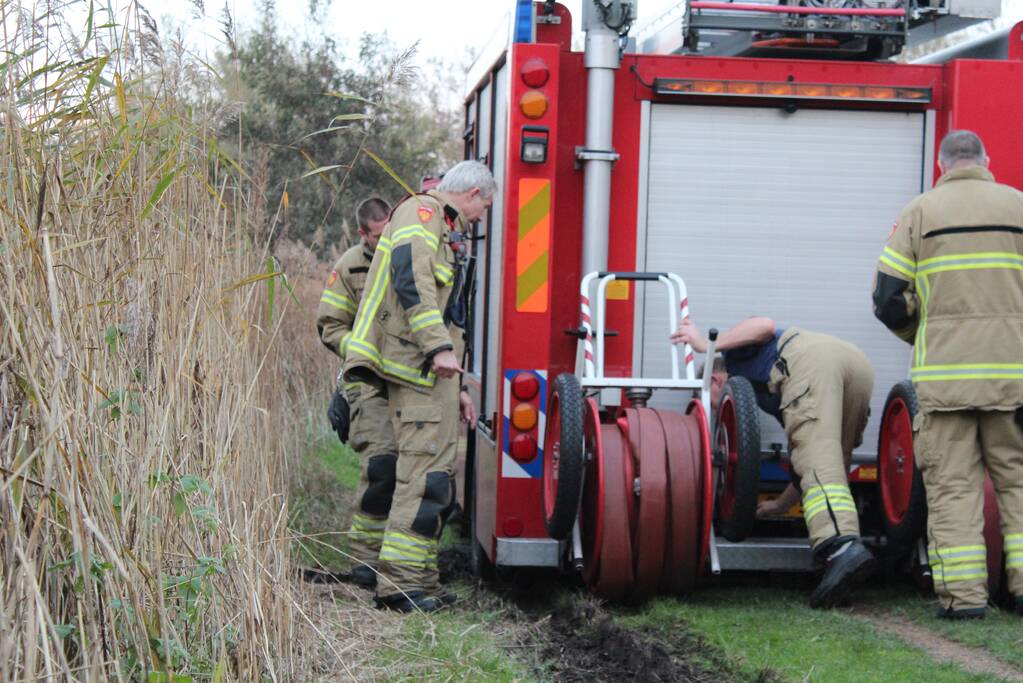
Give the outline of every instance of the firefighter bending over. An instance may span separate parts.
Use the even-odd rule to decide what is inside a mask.
[[[395,466],[398,451],[388,413],[387,394],[383,381],[374,376],[367,376],[362,381],[344,384],[340,389],[350,408],[350,426],[347,441],[360,459],[360,481],[356,494],[356,505],[349,534],[351,555],[355,562],[351,574],[352,582],[371,589],[376,583],[376,567],[395,485]],[[388,220],[390,207],[384,200],[374,197],[362,202],[355,211],[360,241],[345,252],[334,266],[320,301],[317,319],[317,328],[322,343],[344,361],[346,343],[353,325],[375,249]]]
[[[1015,596],[1017,613],[1023,615],[1023,434],[1020,423],[1023,396],[1023,193],[994,181],[981,139],[970,131],[953,131],[946,135],[939,148],[940,178],[934,188],[916,198],[903,209],[880,257],[873,296],[875,315],[901,339],[913,344],[911,377],[921,407],[914,424],[914,454],[926,487],[929,558],[942,618],[967,619],[984,617],[988,598],[986,552],[983,534],[984,470],[990,475],[996,491],[1004,535],[1009,588]]]
[[[489,169],[477,161],[464,161],[451,168],[434,191],[409,197],[394,209],[370,266],[366,291],[346,347],[345,382],[379,378],[386,386],[389,414],[397,441],[396,485],[379,556],[377,606],[400,611],[432,611],[455,598],[440,588],[437,564],[437,542],[441,529],[443,513],[451,502],[459,417],[470,424],[476,419],[469,395],[460,391],[460,366],[457,352],[462,344],[461,335],[452,332],[464,323],[459,302],[463,280],[462,235],[469,222],[479,219],[490,206],[497,188]]]
[[[791,462],[801,488],[804,516],[815,559],[825,565],[824,576],[809,598],[812,607],[827,607],[843,603],[854,585],[869,576],[875,560],[860,539],[858,513],[848,485],[848,469],[853,449],[861,443],[868,416],[875,372],[864,354],[852,344],[827,335],[793,327],[780,331],[770,318],[753,317],[720,334],[715,345],[724,355],[724,372],[715,364],[712,380],[712,404],[717,405],[718,396],[729,375],[743,376],[752,383],[759,407],[783,423],[791,449]],[[706,352],[708,341],[691,320],[685,319],[671,338],[674,343],[688,342],[696,352]]]

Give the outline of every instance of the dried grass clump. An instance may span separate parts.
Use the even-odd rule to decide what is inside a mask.
[[[291,595],[283,446],[288,398],[278,385],[276,341],[286,294],[277,266],[249,236],[264,233],[249,210],[254,202],[245,173],[220,152],[200,96],[182,100],[182,73],[161,62],[158,38],[134,8],[127,28],[107,24],[111,18],[92,14],[78,37],[59,38],[60,16],[32,19],[3,2],[5,61],[0,67],[0,567],[0,681],[38,680],[303,680],[291,643],[308,632]]]

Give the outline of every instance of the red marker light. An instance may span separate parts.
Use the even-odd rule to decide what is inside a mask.
[[[532,461],[535,457],[537,453],[537,443],[530,435],[520,434],[512,439],[510,447],[512,457],[516,462],[525,463]]]
[[[543,86],[549,80],[549,70],[545,62],[540,57],[533,57],[525,61],[522,66],[520,72],[523,82],[528,86],[532,88],[537,88]]]
[[[526,401],[531,399],[536,396],[539,391],[539,382],[537,378],[533,373],[525,372],[521,372],[512,379],[511,388],[513,394],[519,401]]]

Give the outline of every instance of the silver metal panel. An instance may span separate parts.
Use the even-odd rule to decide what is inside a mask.
[[[559,541],[552,539],[497,538],[496,565],[503,566],[560,567],[561,545]]]
[[[710,327],[726,328],[753,314],[771,316],[781,327],[800,326],[835,335],[862,348],[876,368],[871,420],[861,452],[876,454],[877,424],[889,387],[907,376],[909,347],[889,333],[873,316],[871,298],[872,280],[877,259],[900,208],[922,189],[925,124],[923,113],[825,110],[802,110],[789,114],[774,108],[692,106],[655,104],[651,110],[648,193],[639,200],[647,203],[646,244],[642,270],[678,272],[686,282],[693,320],[705,331]],[[665,295],[655,288],[646,295],[643,308],[642,375],[665,376],[669,365],[665,336]],[[785,442],[783,433],[774,420],[762,414],[762,443]],[[656,393],[651,405],[681,408],[683,396]]]
[[[478,337],[477,352],[482,361],[484,344],[488,350],[486,373],[488,380],[481,413],[486,417],[498,409],[498,397],[501,390],[500,360],[501,286],[503,275],[503,250],[505,178],[508,127],[509,67],[507,63],[496,74],[494,84],[496,97],[493,127],[493,161],[492,168],[498,187],[490,213],[491,223],[487,226],[486,245],[489,261],[486,268],[478,268],[479,278],[487,277],[485,284],[481,281],[478,297],[479,305],[486,299],[488,303],[488,314],[485,320],[480,309],[477,319],[482,324],[476,325],[482,336],[483,327],[487,329],[486,338]]]
[[[811,550],[807,539],[763,539],[749,540],[739,543],[732,543],[719,536],[716,540],[718,554],[722,571],[780,571],[803,572],[813,571],[814,566]]]
[[[636,226],[645,226],[647,222],[647,204],[645,200],[648,195],[649,172],[649,147],[651,102],[645,99],[641,104],[640,121],[640,139],[638,181],[638,198],[639,196]],[[646,231],[640,228],[637,232],[637,260],[635,270],[640,273],[645,269],[646,240]],[[638,282],[631,285],[632,290],[638,310],[644,310],[645,292],[646,286]],[[633,344],[633,368],[641,368],[642,356],[642,344]],[[641,316],[635,316],[634,325],[634,339],[641,339],[643,321]]]
[[[474,491],[476,516],[475,523],[475,533],[488,558],[492,561],[494,553],[493,542],[496,519],[496,494],[498,471],[498,451],[495,441],[482,429],[477,429],[474,469],[475,479],[475,487]]]

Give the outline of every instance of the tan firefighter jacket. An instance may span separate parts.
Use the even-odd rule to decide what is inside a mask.
[[[369,271],[366,287],[347,346],[344,381],[357,381],[368,371],[388,381],[423,390],[432,388],[436,378],[429,370],[433,355],[442,350],[456,350],[450,305],[455,306],[462,278],[452,245],[452,231],[464,232],[464,220],[458,210],[445,201],[443,193],[431,192],[408,197],[395,208],[380,240]]]
[[[943,175],[933,189],[917,197],[903,209],[879,260],[873,296],[875,315],[899,337],[913,344],[911,375],[923,411],[974,409],[1015,409],[1023,405],[1023,193],[996,182],[988,169],[975,166],[951,170]]]
[[[363,240],[345,251],[336,263],[328,279],[319,304],[316,324],[321,341],[329,349],[344,359],[344,344],[349,336],[362,295],[373,254]]]

